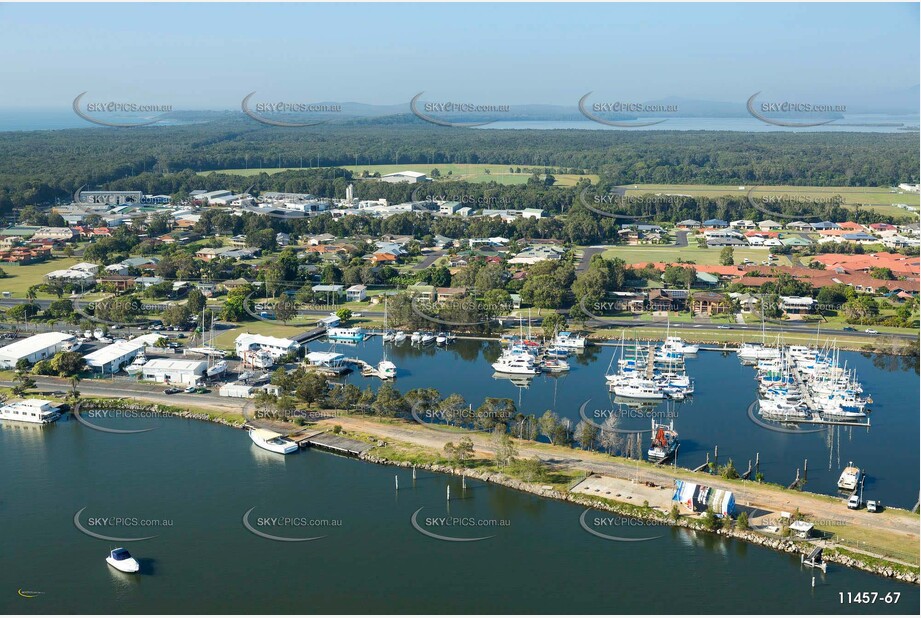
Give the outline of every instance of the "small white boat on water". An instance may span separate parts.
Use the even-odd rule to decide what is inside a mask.
[[[437,345],[444,345],[446,344],[448,339],[446,334],[442,332],[443,333],[438,333],[436,336],[435,341]]]
[[[384,332],[382,336],[382,340],[385,342],[390,342],[394,341],[395,336],[393,332],[387,331],[385,332]]]
[[[140,569],[139,563],[135,560],[125,548],[118,548],[111,551],[106,561],[109,565],[118,570],[125,573],[137,573]]]
[[[427,332],[422,333],[420,343],[424,345],[430,344],[434,342],[436,338],[434,334]]]
[[[407,336],[403,331],[398,331],[394,334],[393,338],[393,342],[396,343],[401,343],[406,340]]]
[[[552,373],[557,373],[569,371],[571,368],[569,363],[565,360],[558,358],[548,358],[543,361],[543,368]]]
[[[284,455],[294,452],[298,450],[298,445],[294,442],[275,432],[263,429],[250,429],[249,435],[254,444],[268,451]]]
[[[377,364],[376,370],[379,377],[383,379],[390,379],[396,377],[397,369],[394,363],[388,360],[384,359]]]
[[[581,337],[567,331],[563,331],[556,336],[552,344],[555,348],[574,349],[581,349],[585,347],[586,343],[585,337]]]
[[[860,482],[862,474],[861,470],[857,467],[852,465],[851,461],[849,464],[843,471],[838,480],[838,488],[845,491],[852,491],[856,490]]]
[[[423,334],[418,331],[416,331],[411,334],[410,339],[411,343],[418,343],[422,340],[422,335]]]
[[[633,399],[665,399],[665,394],[659,386],[654,381],[636,378],[632,378],[622,383],[614,383],[612,389],[615,394],[622,397]]]
[[[668,336],[662,346],[662,350],[669,352],[675,352],[686,355],[691,355],[699,353],[699,345],[686,343],[679,337],[674,336]]]

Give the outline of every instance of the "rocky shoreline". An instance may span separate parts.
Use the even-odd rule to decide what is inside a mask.
[[[653,523],[681,527],[738,539],[777,551],[793,554],[806,554],[816,546],[809,543],[765,536],[750,530],[722,529],[709,531],[695,521],[682,516],[675,522],[666,514],[654,509],[645,509],[644,515],[638,515],[636,511],[640,507],[619,508],[614,504],[528,482],[521,481],[496,472],[486,472],[469,469],[459,469],[437,464],[413,464],[408,462],[391,460],[371,454],[365,454],[358,458],[369,463],[407,468],[416,467],[425,470],[458,476],[463,476],[548,498],[615,513]],[[859,569],[881,576],[919,585],[919,574],[900,572],[888,566],[871,564],[831,551],[824,552],[824,559],[847,567]]]

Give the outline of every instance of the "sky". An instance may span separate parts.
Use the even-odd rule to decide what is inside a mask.
[[[572,105],[589,90],[617,100],[646,101],[669,97],[715,101],[744,101],[756,91],[838,104],[883,103],[912,93],[916,102],[919,77],[919,4],[440,4],[427,2],[415,4],[0,4],[0,109],[67,109],[81,91],[91,98],[172,105],[174,109],[239,109],[242,97],[254,91],[269,100],[314,102],[328,101],[400,105],[422,90],[432,97],[476,103]]]

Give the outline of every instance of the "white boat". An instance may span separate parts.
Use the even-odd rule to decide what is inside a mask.
[[[754,361],[778,358],[780,357],[780,349],[765,347],[764,345],[755,343],[743,343],[738,350],[738,354],[739,358],[745,361]]]
[[[397,371],[395,364],[388,360],[384,359],[378,363],[376,368],[377,370],[378,376],[385,379],[390,378],[395,378]]]
[[[522,375],[534,375],[538,374],[540,370],[534,363],[533,358],[528,355],[522,354],[503,354],[492,366],[496,371],[500,373]]]
[[[852,491],[856,490],[859,484],[862,474],[861,470],[857,467],[852,465],[852,462],[849,462],[849,466],[844,469],[838,480],[838,488],[845,491]]]
[[[434,334],[427,332],[422,333],[420,343],[424,345],[430,344],[434,342],[436,338]]]
[[[569,371],[571,368],[569,363],[565,360],[558,358],[548,358],[543,361],[543,368],[550,372],[555,373]]]
[[[667,337],[662,346],[663,350],[689,355],[697,354],[699,351],[699,345],[686,343],[679,337],[672,336]]]
[[[438,333],[435,339],[436,344],[441,345],[442,345],[446,344],[448,339],[446,334],[442,332],[443,333]]]
[[[215,377],[220,375],[224,373],[227,369],[228,365],[225,360],[220,360],[211,367],[207,369],[206,373],[207,377]]]
[[[258,446],[268,451],[280,454],[288,454],[298,450],[298,445],[294,442],[277,433],[263,429],[250,429],[249,434],[252,441]]]
[[[111,551],[106,561],[109,565],[118,570],[125,573],[137,573],[140,569],[139,563],[134,559],[126,549],[122,548],[118,548]]]
[[[768,418],[797,420],[798,419],[808,419],[808,412],[800,405],[795,402],[788,401],[781,398],[768,398],[766,399],[759,399],[759,410],[761,415]]]
[[[60,413],[57,406],[51,401],[39,399],[27,399],[23,400],[0,404],[0,420],[9,421],[15,421],[39,424],[50,424],[60,418]]]
[[[141,372],[143,368],[147,361],[146,357],[143,353],[139,353],[134,359],[131,364],[125,367],[125,372],[129,375],[135,375]]]
[[[421,341],[422,335],[420,332],[416,331],[411,334],[410,339],[411,343],[418,343]]]
[[[619,396],[634,399],[665,399],[665,394],[654,381],[636,378],[632,378],[622,383],[614,383],[612,390]]]
[[[385,342],[390,342],[394,341],[395,336],[393,332],[387,331],[385,332],[384,332],[382,336],[382,340]]]
[[[86,340],[91,340],[95,337],[93,337],[93,332],[88,330],[85,330],[83,334],[83,338]]]
[[[678,434],[674,430],[674,425],[673,421],[668,425],[657,423],[653,418],[652,423],[652,438],[647,454],[650,461],[659,462],[671,457],[677,449],[678,445]]]
[[[402,331],[398,331],[394,334],[393,341],[395,343],[402,343],[407,338],[406,334]]]
[[[553,347],[568,349],[580,349],[585,347],[586,343],[586,339],[573,334],[572,332],[563,331],[556,336],[553,342]]]
[[[332,340],[351,341],[359,342],[365,340],[365,334],[364,329],[360,327],[352,328],[341,328],[337,327],[328,329],[327,333],[327,337]]]
[[[92,335],[95,339],[100,340],[105,336],[105,332],[102,329],[98,328],[92,332]]]

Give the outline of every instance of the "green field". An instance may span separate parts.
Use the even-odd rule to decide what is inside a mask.
[[[478,183],[495,182],[508,185],[525,184],[531,176],[531,171],[525,172],[526,167],[541,172],[543,167],[514,166],[493,164],[426,164],[417,164],[340,166],[358,176],[366,171],[370,174],[378,173],[382,175],[409,170],[430,174],[436,167],[441,173],[441,180],[451,179]],[[310,168],[254,168],[250,169],[231,169],[217,170],[218,173],[246,176],[254,176],[262,173],[273,174],[285,171]],[[596,175],[581,176],[575,175],[556,175],[556,186],[573,186],[582,178],[587,178],[594,183],[599,179]],[[522,173],[509,173],[509,167],[522,168]]]
[[[81,262],[79,258],[60,258],[58,259],[51,259],[45,262],[38,263],[22,266],[14,264],[3,264],[3,270],[7,273],[8,277],[0,280],[0,291],[11,292],[14,297],[24,298],[29,287],[44,283],[44,276],[49,272],[56,270],[62,270]],[[43,298],[50,298],[51,296],[39,293],[36,297]]]
[[[906,204],[917,209],[921,203],[921,195],[914,193],[908,193],[886,187],[835,187],[793,186],[758,186],[752,193],[752,198],[765,197],[779,198],[783,197],[826,200],[839,195],[844,199],[844,206],[852,209],[858,206],[871,209],[888,216],[910,216],[912,212],[898,208],[894,204]],[[754,185],[743,186],[735,185],[678,185],[641,184],[623,186],[628,195],[636,196],[651,193],[659,195],[685,195],[695,197],[717,197],[724,196],[745,197]]]
[[[604,251],[603,256],[608,259],[620,257],[629,264],[644,264],[650,262],[676,262],[679,258],[685,261],[692,261],[697,264],[718,265],[721,248],[710,248],[700,249],[692,239],[690,246],[684,247],[677,247],[673,245],[650,245],[618,246]],[[756,264],[766,261],[770,251],[766,248],[734,248],[734,259],[736,264],[741,264],[746,257]],[[778,265],[790,265],[789,259],[785,256],[778,256]]]

